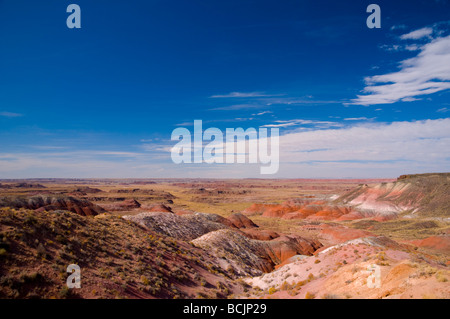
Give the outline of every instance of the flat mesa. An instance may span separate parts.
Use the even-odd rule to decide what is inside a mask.
[[[219,306],[197,306],[190,303],[189,307],[188,305],[184,306],[184,308],[183,313],[188,314],[209,314],[212,316],[214,316],[217,310],[217,307]]]

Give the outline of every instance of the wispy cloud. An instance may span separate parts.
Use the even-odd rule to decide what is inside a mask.
[[[307,120],[303,119],[295,119],[291,120],[278,120],[273,122],[275,123],[271,124],[267,124],[260,127],[273,128],[282,128],[298,126],[312,126],[315,128],[322,128],[339,127],[343,126],[343,124],[335,122],[329,121]]]
[[[252,117],[234,117],[232,118],[216,119],[206,120],[202,120],[202,123],[205,124],[210,123],[208,124],[215,123],[230,123],[246,121],[251,121],[255,119]],[[185,121],[187,122],[183,122],[176,124],[174,125],[176,126],[193,126],[195,122],[191,121]],[[156,142],[158,141],[154,141],[152,142]]]
[[[416,51],[420,50],[421,47],[419,45],[415,44],[409,44],[403,45],[395,44],[387,45],[383,44],[385,45],[380,45],[379,48],[386,51],[396,52],[403,51]]]
[[[415,40],[420,39],[425,37],[430,39],[433,32],[433,29],[430,27],[425,27],[420,29],[412,31],[406,34],[400,36],[400,39],[405,40]]]
[[[247,98],[262,97],[266,97],[283,96],[283,94],[267,94],[263,92],[231,92],[231,93],[220,95],[213,95],[209,98]]]
[[[257,113],[251,115],[253,116],[260,116],[266,114],[270,114],[274,112],[271,111],[264,111],[262,112]]]
[[[33,149],[42,150],[47,150],[52,151],[57,150],[68,149],[68,147],[67,146],[63,146],[45,145],[27,145],[27,147],[29,147]]]
[[[441,113],[445,113],[450,111],[450,109],[446,107],[445,107],[438,109],[437,112]]]
[[[280,136],[280,169],[278,177],[392,177],[404,173],[434,171],[445,171],[448,167],[448,161],[450,157],[450,117],[445,119],[387,123],[364,123],[322,129],[314,127],[309,129],[297,128]],[[175,165],[170,160],[170,150],[173,145],[161,140],[152,144],[143,144],[143,152],[128,152],[112,150],[93,151],[89,150],[51,152],[0,153],[0,173],[3,178],[62,177],[194,177],[259,177],[259,165],[247,164],[237,165]],[[320,124],[321,121],[305,120],[298,119],[297,123]],[[282,121],[277,124],[285,124],[289,121]]]
[[[369,118],[365,117],[354,117],[352,118],[344,118],[345,121],[358,121],[369,120]]]
[[[242,92],[234,92],[224,95],[214,95],[209,98],[225,98],[226,102],[230,98],[238,98],[234,101],[239,101],[239,103],[228,105],[219,105],[211,108],[208,110],[217,111],[231,111],[249,109],[261,109],[260,115],[266,114],[270,111],[264,111],[265,108],[287,105],[314,105],[337,104],[341,104],[345,101],[339,100],[328,100],[314,99],[314,97],[310,95],[301,97],[289,96],[286,94],[268,94],[260,92],[240,93]]]
[[[311,97],[305,98],[286,97],[284,98],[270,98],[265,100],[268,106],[269,105],[310,105],[331,104],[342,104],[343,102],[344,101],[336,100],[322,100],[318,99],[316,100]]]
[[[399,101],[410,102],[419,99],[423,96],[450,89],[450,36],[444,37],[438,37],[424,44],[416,44],[419,49],[417,56],[401,61],[399,71],[382,75],[371,76],[365,78],[366,86],[363,91],[364,95],[359,95],[348,104],[363,105],[391,104]],[[419,39],[427,36],[431,34],[432,28],[423,28],[418,30],[408,33],[401,37],[404,39]]]
[[[423,171],[443,171],[447,169],[450,156],[450,118],[445,119],[404,122],[382,123],[367,123],[335,129],[292,132],[280,137],[280,151],[281,157],[280,172],[290,171],[291,175],[296,176],[302,173],[317,175],[333,176],[337,173],[341,176],[356,176],[357,171],[364,175],[371,170],[390,172],[394,175],[404,172]],[[307,150],[317,150],[311,153]]]
[[[152,166],[155,171],[158,167],[156,160],[159,154],[154,154],[147,152],[127,152],[111,150],[98,151],[88,150],[65,151],[49,152],[44,150],[39,152],[0,153],[0,173],[2,177],[7,178],[65,177],[125,177],[130,176],[135,177],[139,177],[139,172],[150,175],[151,170],[140,170],[136,167],[143,165]]]
[[[262,103],[263,104],[256,103],[252,103],[254,104],[236,104],[225,106],[217,107],[209,109],[210,110],[217,110],[226,111],[235,110],[252,109],[264,107],[266,107],[269,105]]]
[[[194,124],[194,122],[192,121],[185,121],[187,122],[183,122],[176,124],[174,125],[176,126],[193,126]]]
[[[407,26],[403,24],[399,24],[401,25],[393,25],[390,29],[391,31],[396,30],[403,30],[407,28]]]
[[[11,112],[3,111],[4,112],[0,112],[0,116],[3,117],[7,117],[11,118],[15,117],[19,117],[23,116],[23,114]]]

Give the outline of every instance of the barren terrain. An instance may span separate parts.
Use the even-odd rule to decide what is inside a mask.
[[[301,179],[279,180],[245,179],[240,180],[138,179],[77,179],[0,180],[0,298],[295,298],[450,298],[449,268],[450,244],[450,174],[440,174],[406,175],[397,179],[345,180],[321,180]],[[81,268],[81,289],[68,289],[66,268],[69,264],[78,264]]]

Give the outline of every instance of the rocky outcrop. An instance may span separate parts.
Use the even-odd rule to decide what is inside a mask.
[[[263,241],[250,239],[238,232],[228,229],[223,229],[208,233],[190,242],[196,246],[204,249],[211,253],[218,258],[218,263],[225,269],[230,269],[242,275],[258,275],[263,273],[272,271],[276,265],[295,255],[311,255],[322,245],[317,241],[305,239],[299,236],[289,235],[281,236],[274,240],[268,241]]]
[[[295,255],[311,255],[322,246],[320,242],[303,238],[296,235],[280,235],[276,232],[260,230],[251,220],[239,214],[235,215],[231,220],[215,214],[198,213],[181,215],[172,214],[164,212],[148,212],[135,215],[124,216],[123,218],[136,223],[149,230],[180,240],[189,241],[196,246],[204,249],[217,258],[219,264],[224,270],[231,269],[242,275],[253,275],[273,270],[276,265]]]
[[[46,188],[45,186],[40,184],[34,183],[28,183],[22,182],[24,183],[6,184],[1,184],[0,182],[0,188],[4,188],[8,189],[13,188],[24,188],[29,189],[42,188]]]
[[[374,234],[367,231],[340,226],[321,225],[321,229],[319,235],[322,240],[328,244],[333,245],[340,244],[347,241],[359,238],[374,236]]]
[[[257,215],[263,215],[273,217],[281,217],[287,213],[293,212],[294,211],[298,209],[300,207],[284,204],[263,204],[255,203],[257,204],[253,204],[242,212],[246,215],[248,216]]]
[[[141,205],[137,200],[133,199],[127,199],[120,202],[111,204],[101,204],[101,207],[108,211],[127,211],[142,207],[141,206]]]
[[[212,231],[229,227],[220,222],[223,217],[213,214],[198,213],[179,216],[171,213],[163,212],[148,212],[135,215],[123,216],[123,218],[134,222],[150,230],[178,239],[188,241],[192,240]]]
[[[239,230],[247,237],[251,239],[262,240],[266,241],[274,239],[280,236],[277,232],[269,230],[258,228],[245,228]]]
[[[346,193],[335,200],[336,204],[350,205],[362,213],[370,213],[375,214],[377,218],[392,218],[403,212],[409,212],[411,217],[417,216],[439,216],[446,217],[450,208],[450,173],[437,173],[434,174],[402,175],[394,182],[376,184],[371,186],[364,184]]]
[[[174,213],[171,207],[161,203],[159,204],[143,205],[140,207],[144,209],[148,212],[159,212]]]
[[[21,196],[11,197],[11,196],[0,198],[0,207],[9,207],[18,209],[21,208],[44,211],[65,210],[84,216],[94,216],[106,211],[99,206],[92,203],[84,199],[79,199],[68,196],[53,196],[39,195],[37,196]]]
[[[448,236],[434,236],[428,237],[424,239],[411,241],[413,244],[419,247],[422,247],[437,251],[444,252],[442,253],[450,254],[450,236],[446,235]]]
[[[245,216],[259,215],[287,219],[334,220],[343,221],[367,218],[379,221],[384,221],[397,218],[400,213],[409,213],[408,217],[420,216],[447,217],[450,209],[450,174],[446,173],[440,174],[406,175],[399,177],[397,181],[391,182],[384,182],[372,185],[362,184],[340,196],[336,195],[322,200],[307,199],[305,198],[286,201],[281,204],[265,204],[255,203],[243,211]]]
[[[253,221],[244,215],[240,213],[235,213],[233,214],[227,218],[236,228],[241,229],[255,228],[258,227]]]
[[[379,214],[386,214],[391,215],[409,209],[413,209],[412,202],[401,202],[396,200],[405,192],[406,192],[410,185],[406,183],[398,183],[395,182],[391,183],[383,183],[372,186],[362,185],[348,193],[340,197],[337,201],[349,205],[356,207],[362,212],[376,212]]]
[[[283,235],[271,241],[264,241],[265,250],[272,262],[276,265],[280,264],[289,258],[296,255],[311,255],[318,249],[322,247],[322,244],[316,240],[306,239],[300,236],[296,235]]]
[[[362,218],[360,215],[355,215],[351,207],[343,205],[331,205],[324,201],[287,201],[281,204],[254,204],[242,212],[244,214],[249,216],[257,214],[267,217],[273,217],[287,219],[299,219],[322,220],[353,219]]]
[[[87,194],[94,194],[98,193],[103,192],[101,189],[93,188],[86,186],[82,187],[80,187],[76,188],[73,192]]]
[[[258,275],[264,272],[270,272],[273,268],[273,263],[268,256],[259,241],[252,240],[242,235],[235,231],[228,229],[223,229],[212,232],[210,232],[190,242],[195,246],[204,249],[216,257],[221,268],[226,269],[230,272],[245,276],[250,275]]]

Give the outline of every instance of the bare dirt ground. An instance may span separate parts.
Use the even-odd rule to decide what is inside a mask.
[[[307,179],[273,180],[249,179],[233,180],[149,179],[78,179],[0,180],[0,297],[8,298],[343,298],[450,298],[449,270],[450,242],[450,214],[448,210],[448,173],[429,176],[405,176],[397,179],[343,180],[319,180]],[[83,270],[83,289],[68,290],[65,284],[67,276],[65,269],[69,263],[80,264]],[[378,287],[368,287],[375,274],[380,283]]]

